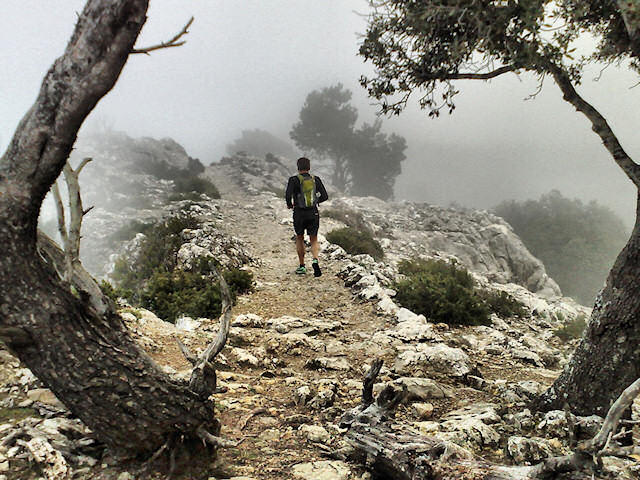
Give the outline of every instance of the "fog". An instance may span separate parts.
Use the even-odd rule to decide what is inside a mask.
[[[103,99],[86,123],[105,123],[132,136],[172,137],[184,146],[190,155],[208,164],[225,156],[225,146],[239,137],[242,130],[263,129],[286,141],[308,92],[342,82],[351,92],[362,121],[372,122],[378,109],[359,85],[358,78],[373,71],[357,54],[360,34],[365,31],[368,2],[361,0],[207,0],[153,0],[138,47],[156,44],[175,35],[193,14],[195,18],[184,46],[131,57],[113,91]],[[471,207],[488,208],[505,199],[535,198],[556,188],[566,196],[592,200],[611,207],[631,226],[635,209],[635,189],[613,161],[584,117],[563,101],[558,89],[549,79],[535,99],[524,100],[538,90],[536,80],[528,75],[512,75],[489,82],[460,82],[455,114],[431,119],[413,103],[401,116],[384,120],[385,131],[397,133],[407,138],[407,158],[396,186],[396,198],[446,205],[452,202]],[[0,22],[0,110],[0,148],[5,149],[19,121],[35,99],[41,80],[51,64],[64,50],[84,1],[49,2],[26,0],[4,0]],[[601,74],[595,68],[587,74],[579,91],[604,114],[632,158],[640,159],[639,116],[640,88],[633,88],[638,79],[627,70],[610,67],[598,82],[591,80]]]

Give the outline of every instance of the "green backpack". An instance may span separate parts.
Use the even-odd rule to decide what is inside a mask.
[[[317,204],[315,177],[313,175],[305,176],[298,174],[297,176],[300,182],[301,191],[297,197],[297,206],[304,208],[314,208]]]

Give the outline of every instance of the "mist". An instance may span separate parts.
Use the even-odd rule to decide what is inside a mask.
[[[301,2],[290,0],[181,1],[153,0],[138,47],[166,41],[179,31],[192,15],[195,19],[184,46],[131,57],[114,89],[103,99],[87,121],[87,130],[100,123],[133,136],[170,137],[184,146],[189,154],[208,165],[226,155],[226,145],[239,138],[243,130],[262,129],[286,141],[309,91],[341,83],[353,92],[352,104],[360,111],[359,124],[375,120],[378,108],[358,83],[361,75],[372,75],[372,68],[357,55],[360,35],[366,30],[367,1],[312,0]],[[417,97],[401,116],[385,119],[384,131],[405,136],[408,147],[402,173],[396,181],[396,198],[445,205],[452,203],[474,208],[489,208],[503,200],[537,198],[553,189],[585,201],[596,200],[617,212],[629,226],[634,222],[636,190],[614,162],[584,117],[563,101],[559,89],[548,80],[534,99],[525,100],[538,91],[537,79],[529,75],[511,75],[488,82],[460,82],[455,114],[432,119],[417,107]],[[2,43],[0,81],[0,148],[5,149],[21,118],[35,100],[43,75],[63,50],[85,1],[47,2],[24,0],[4,0],[0,29]],[[637,112],[640,108],[636,77],[623,68],[610,67],[603,72],[594,69],[585,76],[580,93],[602,112],[632,158],[640,158]]]

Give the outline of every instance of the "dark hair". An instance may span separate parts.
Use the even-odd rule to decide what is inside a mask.
[[[297,161],[297,169],[300,171],[306,171],[310,170],[310,161],[308,158],[304,157],[300,157]]]

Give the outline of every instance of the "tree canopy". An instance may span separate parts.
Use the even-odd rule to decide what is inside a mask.
[[[300,119],[292,128],[290,135],[300,149],[313,156],[320,171],[329,175],[331,183],[341,191],[361,196],[373,195],[385,200],[392,197],[396,177],[401,173],[401,163],[405,158],[406,140],[399,135],[382,133],[382,123],[379,119],[372,124],[365,123],[359,128],[355,127],[358,116],[357,109],[349,103],[353,93],[339,84],[309,93],[300,112]]]
[[[503,202],[494,208],[495,213],[510,223],[516,234],[520,237],[532,254],[542,260],[548,273],[560,286],[563,293],[586,305],[593,304],[595,297],[604,284],[607,275],[617,255],[624,245],[629,235],[621,219],[608,208],[600,205],[595,200],[585,204],[580,200],[563,197],[559,191],[555,190],[537,200],[528,200],[523,202],[509,201]]]

